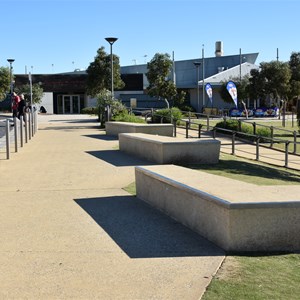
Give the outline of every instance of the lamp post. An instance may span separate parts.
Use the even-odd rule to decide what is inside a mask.
[[[203,104],[204,107],[205,103],[205,85],[204,81],[205,77],[205,72],[204,57],[204,43],[202,46],[202,90]]]
[[[10,64],[10,92],[11,96],[13,92],[13,88],[12,75],[12,63],[16,60],[12,59],[7,59],[7,60]]]
[[[199,87],[199,68],[201,64],[201,62],[194,62],[195,68],[196,66],[197,74],[197,110],[199,113],[200,109],[200,102]]]
[[[113,100],[114,96],[114,92],[113,77],[113,57],[112,46],[118,39],[119,38],[112,37],[108,37],[104,39],[110,44],[110,48],[111,64],[111,97]]]

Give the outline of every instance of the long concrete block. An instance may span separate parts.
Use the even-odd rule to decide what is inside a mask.
[[[195,231],[222,248],[228,251],[239,251],[243,252],[252,251],[300,251],[300,186],[258,186],[223,177],[172,165],[159,165],[157,166],[140,166],[135,168],[137,197],[155,207]]]
[[[145,124],[141,123],[121,122],[106,122],[105,125],[106,131],[106,135],[117,136],[121,133],[138,133],[153,134],[172,137],[173,135],[173,125],[171,124]]]
[[[181,139],[170,137],[137,133],[121,133],[119,136],[119,147],[121,151],[140,157],[159,164],[180,163],[205,163],[209,164],[218,163],[219,159],[220,149],[221,144],[220,141],[212,139]]]

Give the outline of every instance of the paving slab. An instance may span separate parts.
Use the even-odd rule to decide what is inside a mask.
[[[0,185],[0,262],[1,266],[0,279],[0,299],[200,299],[213,275],[218,269],[224,258],[224,252],[213,244],[121,189],[134,181],[134,166],[149,164],[147,162],[122,153],[118,149],[118,140],[106,136],[95,119],[89,116],[39,115],[39,130],[29,143],[17,153],[12,153],[10,160],[0,159],[1,180]]]

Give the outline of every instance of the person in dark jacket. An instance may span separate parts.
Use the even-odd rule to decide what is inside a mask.
[[[24,116],[26,104],[24,96],[24,94],[21,94],[20,97],[20,101],[18,105],[18,116],[16,116],[20,119],[22,115],[24,121]]]

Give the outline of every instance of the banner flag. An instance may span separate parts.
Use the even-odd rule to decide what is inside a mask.
[[[206,83],[205,88],[207,94],[212,104],[212,88],[210,83]]]
[[[228,82],[226,87],[228,91],[231,96],[233,101],[234,101],[236,108],[237,106],[237,100],[238,102],[237,95],[237,90],[235,84],[231,81]]]

